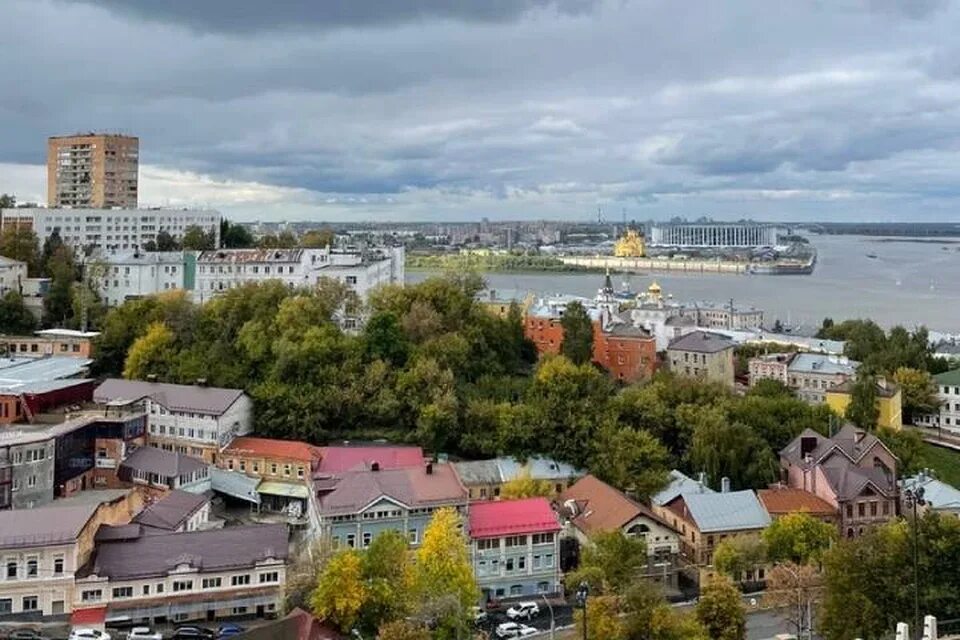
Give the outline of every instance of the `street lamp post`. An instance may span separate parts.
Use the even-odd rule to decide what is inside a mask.
[[[587,640],[588,636],[587,617],[587,604],[589,593],[589,585],[585,582],[581,582],[576,591],[576,598],[578,605],[582,608],[583,616],[583,640]]]
[[[555,624],[554,611],[552,605],[549,601],[545,594],[542,594],[542,598],[547,606],[550,613],[551,626],[550,627],[550,636],[551,640],[555,640]]]
[[[924,494],[924,488],[921,486],[915,486],[904,491],[904,501],[907,507],[912,509],[913,547],[914,593],[914,637],[920,639],[922,632],[920,621],[920,600],[919,577],[919,544],[918,540],[919,536],[918,525],[918,506],[925,505]]]

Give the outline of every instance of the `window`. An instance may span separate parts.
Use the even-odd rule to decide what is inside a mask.
[[[242,575],[236,575],[231,577],[231,586],[242,586],[250,584],[250,574],[244,574]]]
[[[544,568],[552,568],[554,565],[554,558],[553,554],[546,554],[544,557]]]
[[[275,583],[279,581],[278,572],[259,573],[259,584],[268,583]]]
[[[146,584],[142,586],[142,595],[145,596],[149,596],[150,594],[150,585]]]
[[[552,543],[554,539],[554,533],[544,533],[542,534],[533,534],[532,539],[532,543],[535,545]]]
[[[0,601],[0,615],[12,614],[12,606],[13,602],[11,598],[2,598]]]
[[[127,586],[125,587],[121,587],[113,588],[112,593],[112,597],[115,599],[124,598],[128,598],[133,597],[133,586]]]
[[[177,592],[190,591],[193,589],[193,584],[192,580],[174,580],[172,586],[173,592]]]
[[[522,585],[512,585],[510,588],[510,595],[513,596],[522,595],[523,591]]]
[[[355,548],[355,534],[347,534],[346,537],[346,546],[349,548]]]
[[[519,535],[517,536],[509,536],[505,538],[505,546],[508,548],[516,546],[525,546],[527,542],[525,535]]]
[[[857,508],[858,516],[860,517],[864,517],[865,515],[865,504],[863,503],[858,503]]]
[[[291,472],[291,465],[289,464],[285,464],[284,467],[284,475],[288,477],[290,476]]]
[[[34,611],[38,610],[38,596],[24,596],[22,599],[22,611],[26,612],[29,611]]]
[[[482,551],[483,550],[497,549],[500,545],[499,539],[493,538],[491,539],[481,539],[477,541],[477,549]]]
[[[61,557],[55,557],[53,564],[53,575],[57,576],[63,574],[64,570],[64,559],[61,555]]]
[[[86,590],[82,591],[81,598],[82,602],[96,602],[102,600],[102,590],[98,589],[94,590]]]
[[[164,591],[164,584],[159,582],[156,586],[155,592],[158,594],[162,594]]]
[[[514,570],[514,559],[509,557],[506,561],[506,571],[510,572]]]
[[[414,528],[408,531],[408,539],[410,544],[418,544],[418,530]]]
[[[243,615],[247,613],[247,607],[243,606],[239,607],[233,607],[232,610],[233,615]]]
[[[278,466],[276,463],[272,463],[271,466],[271,474],[276,475],[278,472]]]
[[[549,590],[549,583],[544,581],[543,582],[539,582],[537,585],[537,589],[538,593],[547,593]]]
[[[18,564],[16,560],[8,560],[6,564],[6,570],[5,575],[6,579],[11,580],[16,580],[18,573]]]
[[[852,518],[853,516],[853,505],[851,504],[847,504],[846,507],[846,517],[848,518]]]
[[[26,565],[27,568],[26,575],[27,578],[36,578],[38,575],[38,560],[36,557],[28,558]]]
[[[215,578],[204,578],[202,581],[202,589],[208,589],[217,588],[221,587],[222,583],[222,579],[219,577]]]
[[[890,513],[890,506],[889,502],[884,502],[882,506],[882,512],[884,516],[888,516]]]
[[[362,535],[362,539],[363,547],[365,548],[369,547],[369,546],[372,541],[372,533],[368,532],[364,532]]]
[[[878,515],[878,507],[876,502],[871,502],[870,505],[870,514],[873,518],[874,517]]]
[[[526,567],[526,556],[522,556],[517,558],[517,569],[520,570],[524,570]]]

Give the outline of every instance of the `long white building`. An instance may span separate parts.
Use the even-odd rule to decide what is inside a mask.
[[[661,223],[649,225],[648,242],[650,246],[715,248],[726,247],[739,247],[743,248],[775,245],[777,240],[777,230],[775,226],[750,221],[734,223],[708,222],[704,223]]]
[[[76,249],[91,247],[103,253],[110,253],[142,249],[149,241],[155,241],[158,233],[165,231],[178,241],[191,226],[198,226],[206,232],[213,232],[219,246],[220,213],[212,210],[179,209],[81,209],[35,207],[27,208],[0,209],[0,230],[13,226],[30,228],[35,232],[41,244],[57,230],[65,243]]]
[[[137,250],[104,256],[105,268],[99,291],[106,306],[117,306],[129,300],[167,291],[192,287],[192,279],[188,273],[188,267],[192,268],[194,261],[190,252],[145,252]]]

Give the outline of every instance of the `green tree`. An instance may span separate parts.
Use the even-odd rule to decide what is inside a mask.
[[[411,610],[413,603],[414,578],[407,541],[403,535],[393,529],[377,534],[364,554],[362,566],[363,579],[366,586],[366,596],[361,615],[362,625],[368,629],[378,629],[385,623],[402,618]]]
[[[221,246],[225,248],[249,248],[254,246],[255,242],[253,236],[245,226],[238,224],[232,223],[224,217],[220,224],[220,236]]]
[[[697,419],[688,456],[691,468],[705,471],[711,484],[717,487],[723,477],[728,477],[734,488],[763,488],[778,477],[779,465],[771,447],[751,428],[739,422],[730,422],[721,408],[704,408],[690,411]]]
[[[271,249],[276,249],[293,248],[297,246],[297,241],[295,236],[289,231],[285,230],[276,235],[272,234],[267,234],[261,237],[257,242],[258,248]]]
[[[414,580],[416,600],[435,625],[437,637],[441,640],[448,640],[465,631],[470,621],[469,610],[479,599],[480,593],[475,580],[464,535],[461,529],[461,519],[457,512],[449,507],[436,510],[425,530],[420,548],[416,551],[415,574]]]
[[[563,330],[563,339],[560,352],[576,365],[588,364],[593,358],[593,324],[583,305],[578,300],[568,304],[561,320],[561,326]]]
[[[713,554],[713,564],[717,571],[737,581],[744,579],[745,575],[766,564],[767,554],[765,545],[759,537],[748,535],[738,535],[729,537],[721,541],[716,547]]]
[[[746,636],[746,613],[740,592],[729,578],[722,576],[713,578],[702,590],[696,609],[696,614],[699,621],[706,629],[711,640],[743,640]]]
[[[520,471],[518,475],[504,483],[501,489],[500,496],[503,499],[518,499],[536,497],[548,497],[554,494],[554,487],[550,481],[542,479],[534,479],[529,466],[525,465]]]
[[[333,246],[336,235],[334,231],[328,227],[307,231],[300,239],[299,245],[304,248],[325,248],[329,246]]]
[[[647,563],[647,551],[644,539],[625,535],[621,530],[601,532],[594,535],[582,549],[580,564],[577,573],[586,572],[582,577],[568,577],[567,584],[576,587],[582,580],[590,583],[589,576],[601,576],[602,583],[600,593],[619,594],[625,593],[628,587],[635,582]]]
[[[12,259],[21,261],[27,264],[29,276],[39,276],[42,270],[38,238],[31,228],[8,226],[0,234],[0,255]]]
[[[73,286],[76,279],[76,271],[72,251],[61,242],[56,242],[52,236],[48,241],[52,251],[46,263],[46,273],[50,276],[51,280],[47,294],[44,298],[44,323],[49,326],[55,326],[66,327],[73,317]],[[49,245],[45,244],[45,253]]]
[[[367,356],[370,361],[380,359],[396,367],[403,367],[408,359],[411,346],[396,315],[389,312],[381,312],[370,317],[364,328]]]
[[[622,605],[624,636],[627,640],[707,640],[707,632],[694,615],[682,613],[667,603],[662,592],[649,581],[637,581],[627,592]]]
[[[0,209],[9,208],[14,208],[16,205],[16,198],[13,194],[2,193],[0,196]]]
[[[879,415],[879,408],[877,402],[876,378],[871,375],[860,372],[857,376],[852,388],[850,402],[845,411],[845,417],[852,423],[865,430],[874,430],[877,426]]]
[[[176,251],[182,248],[180,243],[176,241],[170,233],[166,230],[162,230],[157,233],[155,245],[157,251]]]
[[[906,429],[895,430],[887,427],[882,427],[876,430],[876,435],[894,454],[898,459],[897,471],[900,477],[912,476],[926,467],[925,443],[922,435],[918,431]]]
[[[619,616],[618,603],[614,596],[601,596],[588,597],[586,608],[586,633],[584,633],[584,611],[579,608],[575,610],[574,617],[577,630],[576,637],[591,640],[621,640],[624,636],[624,626]]]
[[[377,632],[376,640],[431,640],[431,635],[429,630],[426,626],[406,620],[395,620],[381,625]]]
[[[332,542],[327,538],[319,538],[308,544],[301,545],[287,566],[284,585],[284,610],[288,612],[296,608],[307,610],[311,609],[310,597],[317,585],[318,576],[322,574],[327,563],[334,553]]]
[[[609,422],[604,425],[594,443],[594,452],[589,464],[599,478],[639,498],[646,499],[661,489],[667,484],[670,467],[670,456],[664,445],[646,430],[636,430]]]
[[[313,613],[322,620],[328,620],[343,632],[348,634],[355,627],[368,594],[362,576],[362,559],[358,551],[348,549],[339,552],[331,558],[318,578],[316,587],[311,598]]]
[[[134,342],[128,353],[123,372],[125,379],[145,379],[152,374],[163,380],[169,380],[176,363],[175,337],[172,331],[162,322],[156,322],[149,326],[146,333]]]
[[[211,250],[216,248],[216,237],[213,231],[206,231],[201,227],[197,225],[190,225],[184,231],[181,244],[184,249],[198,251]]]
[[[797,512],[785,515],[774,520],[762,534],[767,550],[768,560],[775,562],[790,561],[799,564],[818,562],[837,537],[836,527],[815,518],[806,513]]]
[[[913,424],[916,416],[935,413],[939,410],[940,404],[937,386],[930,373],[924,370],[905,367],[900,367],[893,373],[893,381],[901,388],[902,400],[903,422],[907,424]]]
[[[35,316],[28,310],[21,295],[15,291],[8,291],[0,300],[0,333],[18,335],[28,335],[36,329],[37,323]]]

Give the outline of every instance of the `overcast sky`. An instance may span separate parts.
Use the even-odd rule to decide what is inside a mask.
[[[213,205],[237,220],[442,220],[543,218],[588,219],[601,207],[608,218],[714,217],[783,220],[960,220],[960,3],[934,0],[682,0],[153,0],[0,0],[3,39],[0,60],[0,192],[15,192],[20,200],[44,201],[46,136],[89,130],[123,131],[141,137],[141,205]]]

